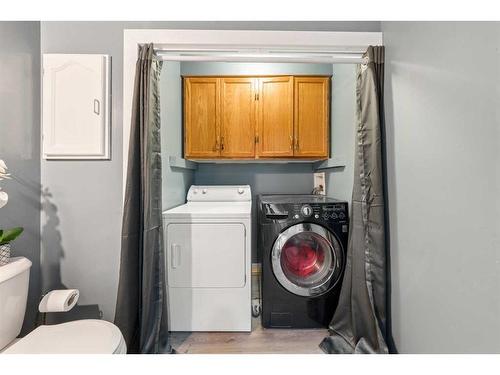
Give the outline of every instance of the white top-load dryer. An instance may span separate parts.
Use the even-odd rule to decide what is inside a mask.
[[[251,215],[252,199],[250,186],[191,186],[187,195],[187,203],[164,212],[163,217],[164,238],[166,251],[169,316],[169,327],[171,331],[251,331]]]

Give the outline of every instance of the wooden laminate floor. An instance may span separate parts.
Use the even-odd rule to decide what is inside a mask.
[[[258,320],[254,320],[252,333],[236,332],[173,332],[171,335],[172,345],[179,354],[319,354],[323,353],[318,346],[322,339],[329,334],[326,329],[263,329]]]

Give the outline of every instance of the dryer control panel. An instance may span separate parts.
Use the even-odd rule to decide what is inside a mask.
[[[204,186],[192,185],[189,190],[187,196],[187,201],[192,202],[227,202],[250,201],[252,198],[250,185],[214,185]]]

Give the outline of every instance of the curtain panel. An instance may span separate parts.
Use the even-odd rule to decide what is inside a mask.
[[[159,84],[162,62],[156,59],[152,44],[140,46],[138,60],[136,66],[128,161],[127,177],[122,228],[120,274],[115,319],[115,323],[121,330],[127,343],[129,353],[171,353],[168,337],[165,274],[165,258],[162,234],[162,200],[160,122],[160,109]]]
[[[383,154],[383,127],[384,115],[383,106],[384,46],[370,46],[365,55],[368,59],[367,64],[357,65],[356,104],[356,117],[357,121],[355,155],[355,173],[352,200],[352,210],[350,222],[350,231],[346,267],[338,306],[329,327],[330,335],[323,340],[320,346],[325,353],[388,353],[386,312],[388,287],[387,282],[387,259],[386,234]]]

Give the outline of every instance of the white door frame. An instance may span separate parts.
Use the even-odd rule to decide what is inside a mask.
[[[225,48],[248,50],[262,48],[312,50],[333,50],[341,52],[356,52],[365,51],[369,45],[383,45],[383,36],[381,32],[333,32],[311,31],[274,31],[208,30],[177,30],[155,29],[125,29],[124,34],[123,81],[123,185],[122,197],[124,196],[126,181],[128,158],[128,151],[131,120],[132,102],[135,74],[135,68],[138,55],[138,46],[147,43],[152,43],[175,49],[179,51],[197,49],[210,48],[208,49]]]

